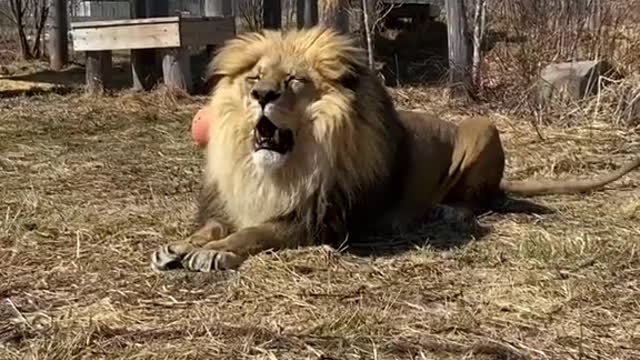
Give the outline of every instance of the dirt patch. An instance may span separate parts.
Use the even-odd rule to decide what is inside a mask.
[[[149,254],[159,245],[190,233],[202,154],[190,146],[189,122],[204,98],[176,99],[158,92],[146,95],[123,94],[102,98],[86,98],[79,93],[0,99],[0,330],[0,359],[42,358],[231,359],[557,359],[561,358],[634,359],[640,358],[640,259],[637,252],[640,233],[640,173],[636,172],[598,192],[586,195],[536,197],[535,201],[556,210],[546,215],[485,215],[479,222],[490,231],[481,239],[467,237],[455,224],[439,224],[420,235],[424,245],[396,256],[361,257],[320,247],[257,256],[243,265],[240,271],[218,274],[155,274],[149,267]],[[542,125],[543,142],[529,124],[484,109],[502,129],[508,154],[508,176],[518,178],[591,176],[612,169],[640,152],[640,131],[601,123],[567,129]],[[470,115],[470,110],[446,107],[432,91],[409,87],[393,92],[398,105],[407,108],[427,108],[455,121]],[[438,245],[465,235],[465,242],[444,249]]]

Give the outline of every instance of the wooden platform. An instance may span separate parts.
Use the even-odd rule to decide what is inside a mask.
[[[87,83],[89,91],[102,91],[109,79],[109,59],[111,50],[128,50],[163,49],[163,76],[165,84],[183,89],[187,91],[191,91],[191,74],[188,63],[187,46],[196,46],[219,45],[225,41],[235,36],[235,19],[231,17],[190,17],[175,16],[137,19],[100,21],[75,22],[71,23],[74,51],[86,51],[87,59]],[[134,60],[132,65],[136,74]]]

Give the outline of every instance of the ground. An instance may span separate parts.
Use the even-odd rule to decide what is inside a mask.
[[[126,94],[91,99],[76,93],[0,98],[0,359],[204,359],[640,359],[640,170],[590,195],[541,196],[533,200],[556,211],[549,214],[487,214],[478,220],[485,231],[470,232],[455,224],[436,224],[408,237],[424,244],[393,255],[367,256],[320,247],[260,255],[248,261],[236,272],[218,274],[154,273],[149,266],[150,253],[159,245],[189,234],[203,154],[190,144],[189,122],[204,98],[173,98],[159,91],[148,95]],[[501,130],[508,153],[509,178],[586,177],[614,169],[640,152],[640,131],[597,122],[569,128],[552,125],[540,127],[541,140],[529,122],[485,108]],[[399,107],[430,109],[454,121],[470,115],[470,111],[441,105],[434,91],[410,88],[393,91]]]

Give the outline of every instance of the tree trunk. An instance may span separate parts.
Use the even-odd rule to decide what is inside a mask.
[[[50,43],[49,50],[50,66],[53,70],[58,71],[62,69],[68,62],[68,57],[69,53],[68,48],[68,21],[67,12],[68,14],[67,0],[51,0],[51,23],[49,39]]]
[[[476,91],[480,91],[482,86],[481,81],[482,49],[482,43],[484,38],[485,28],[486,4],[486,0],[475,0],[473,31],[473,47],[472,70],[472,77],[473,85]]]
[[[266,29],[280,29],[281,27],[282,10],[281,7],[281,0],[263,0],[263,27]]]
[[[467,24],[464,0],[445,0],[448,33],[449,71],[449,84],[450,96],[455,97],[459,97],[471,95],[471,54],[467,37]]]
[[[296,6],[297,22],[297,26],[300,30],[300,28],[309,28],[314,26],[318,24],[318,0],[297,0]]]
[[[18,38],[20,49],[21,58],[25,60],[31,59],[32,56],[28,42],[25,31],[25,18],[26,7],[25,3],[21,0],[9,0],[9,7],[12,15],[12,19],[16,27],[18,34]]]
[[[590,5],[592,6],[589,10],[589,17],[588,26],[589,30],[594,31],[599,31],[601,26],[602,18],[602,8],[600,0],[591,0]]]
[[[36,29],[36,33],[34,43],[32,47],[32,53],[34,57],[39,58],[43,55],[42,42],[42,37],[44,29],[46,25],[49,13],[49,8],[47,0],[41,0],[36,2],[34,12],[34,17]]]
[[[33,57],[32,56],[29,45],[24,28],[24,27],[23,23],[22,23],[18,25],[18,27],[19,47],[20,47],[21,58],[24,60],[29,60]]]
[[[348,6],[350,1],[346,0],[321,0],[322,14],[320,21],[321,23],[333,28],[339,32],[344,33],[348,33],[349,29]]]
[[[376,0],[361,0],[362,4],[362,25],[364,29],[365,45],[366,50],[367,48],[368,60],[368,64],[371,70],[374,70],[374,54],[373,31],[372,27],[375,20],[375,8]]]

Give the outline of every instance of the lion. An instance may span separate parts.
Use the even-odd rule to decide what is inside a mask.
[[[263,252],[319,244],[336,245],[346,239],[360,238],[382,230],[400,231],[421,219],[440,202],[471,208],[481,208],[504,191],[528,195],[587,191],[613,181],[640,165],[640,159],[601,179],[583,181],[537,182],[510,182],[502,179],[505,159],[497,128],[485,118],[469,120],[457,125],[419,112],[397,111],[387,90],[367,65],[366,53],[350,37],[320,25],[313,28],[280,32],[268,30],[242,34],[226,42],[211,61],[210,73],[219,78],[207,105],[209,124],[205,167],[196,217],[198,229],[186,239],[160,246],[151,257],[152,268],[161,271],[179,268],[203,272],[237,269],[247,258]]]

